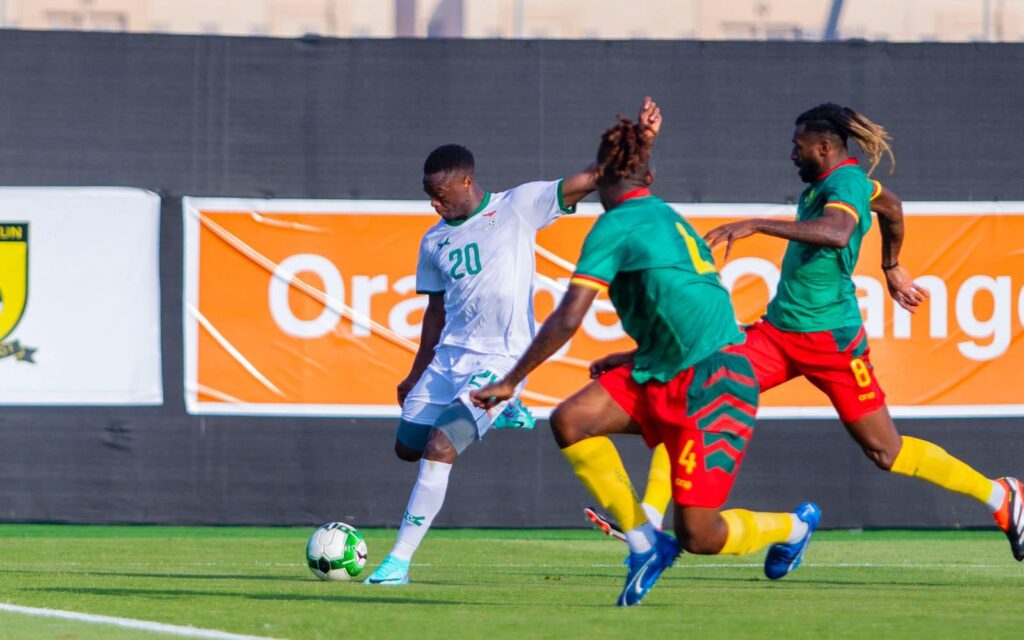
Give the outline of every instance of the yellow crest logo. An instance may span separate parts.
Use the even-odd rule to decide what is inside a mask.
[[[0,342],[10,334],[21,320],[27,301],[28,283],[28,224],[0,223]]]
[[[0,222],[0,359],[13,355],[17,360],[32,362],[32,353],[36,350],[22,347],[17,340],[7,343],[3,342],[15,329],[23,316],[28,298],[28,257],[29,223],[6,223]]]

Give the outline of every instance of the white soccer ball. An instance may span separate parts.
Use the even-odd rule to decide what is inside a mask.
[[[362,571],[367,559],[367,546],[363,537],[353,526],[340,522],[329,522],[318,528],[312,535],[307,545],[306,554],[307,565],[316,577],[322,580],[344,581],[354,578]]]

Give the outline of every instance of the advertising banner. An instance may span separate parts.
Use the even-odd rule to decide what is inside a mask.
[[[38,405],[158,405],[162,403],[160,335],[159,230],[160,199],[155,193],[130,188],[0,188],[0,404]]]
[[[186,404],[191,413],[279,415],[398,416],[394,387],[407,374],[416,349],[426,297],[415,293],[416,258],[421,235],[439,219],[426,202],[199,199],[184,199],[186,253],[184,314]],[[932,294],[922,311],[913,316],[895,305],[888,295],[880,266],[880,238],[874,227],[865,239],[855,278],[875,369],[895,416],[973,416],[1024,415],[1024,339],[1024,203],[905,203],[906,237],[901,261]],[[632,348],[606,298],[601,297],[570,344],[529,378],[525,400],[540,413],[587,383],[588,362],[607,353]],[[715,251],[721,278],[732,293],[739,322],[754,322],[763,312],[777,284],[785,241],[756,235],[737,242],[727,263],[722,264],[723,250]],[[538,321],[543,321],[564,292],[584,238],[601,208],[587,204],[538,233],[535,305]],[[823,394],[801,379],[764,393],[760,417],[823,417],[836,415]],[[754,216],[794,216],[792,206],[751,204],[672,205],[702,233],[723,222]]]

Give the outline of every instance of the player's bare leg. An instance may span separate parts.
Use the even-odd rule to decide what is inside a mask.
[[[423,451],[407,446],[400,441],[396,440],[394,448],[396,456],[403,461],[412,462],[418,462],[423,456]]]
[[[881,469],[902,475],[920,478],[948,490],[968,495],[985,504],[993,515],[997,524],[1007,535],[1015,559],[1024,561],[1024,502],[1022,498],[1022,484],[1015,478],[990,479],[931,442],[907,436],[900,436],[886,406],[884,406],[859,419],[845,424],[848,431],[870,459]]]

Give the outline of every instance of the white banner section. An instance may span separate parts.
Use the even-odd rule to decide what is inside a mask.
[[[0,404],[19,405],[160,405],[163,400],[161,372],[159,250],[160,198],[152,192],[127,188],[0,188]]]

